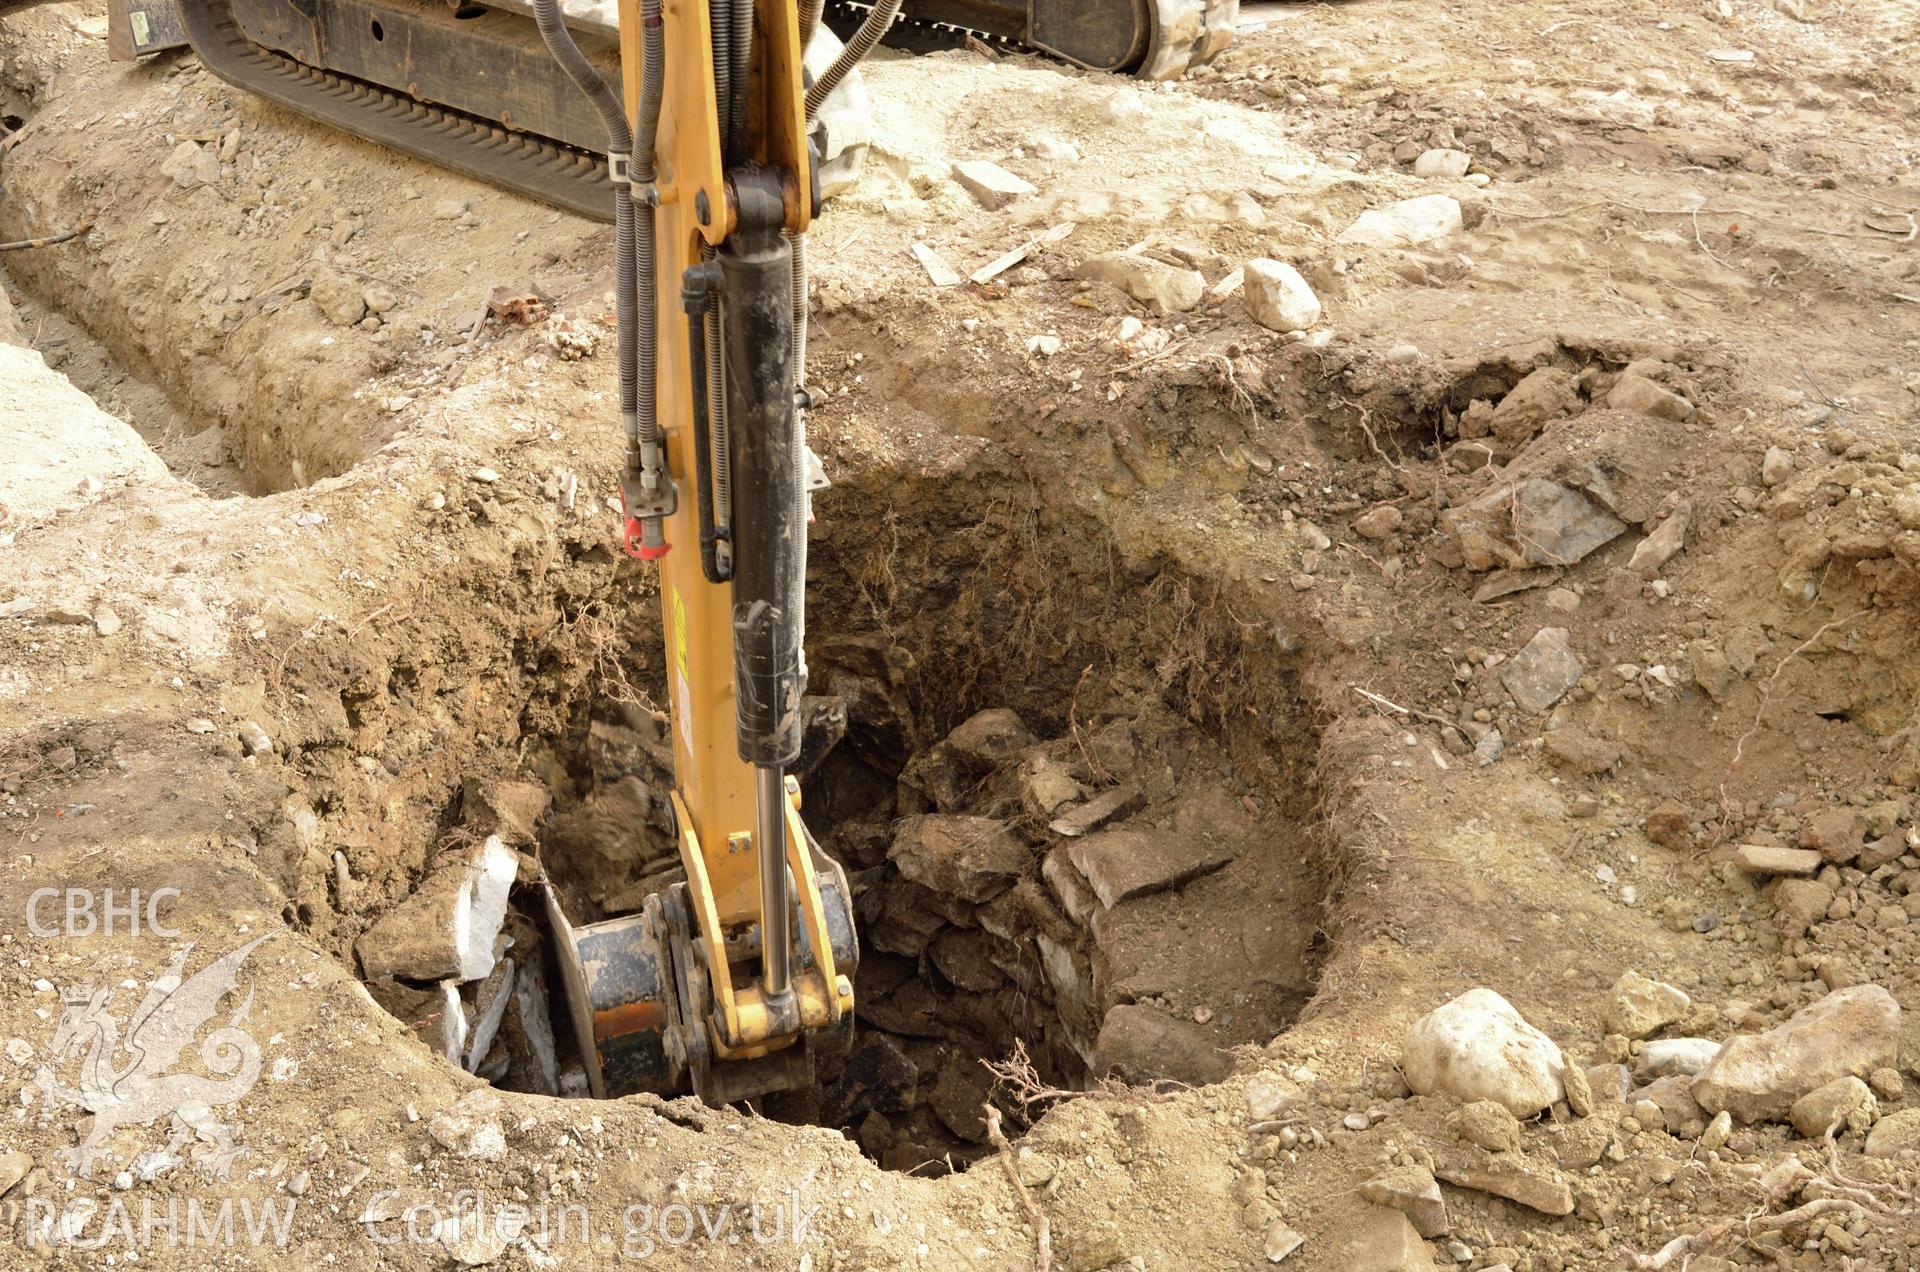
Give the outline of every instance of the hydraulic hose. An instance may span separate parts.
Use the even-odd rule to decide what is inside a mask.
[[[803,60],[806,51],[810,46],[824,9],[824,0],[800,0],[798,7],[798,19],[800,44]]]
[[[718,130],[723,162],[730,165],[734,160],[735,143],[731,122],[731,105],[733,61],[731,50],[733,25],[732,14],[735,4],[751,9],[753,0],[712,0],[709,10],[712,59]]]
[[[631,445],[649,459],[657,459],[658,433],[656,393],[656,322],[652,304],[641,305],[640,296],[652,297],[655,288],[654,209],[650,201],[635,206],[631,183],[615,182],[616,305],[622,417]],[[535,23],[551,56],[600,113],[607,135],[609,156],[625,156],[634,167],[633,180],[644,188],[652,184],[654,147],[662,85],[663,49],[658,0],[644,0],[642,85],[638,146],[617,93],[581,52],[564,24],[557,0],[533,0]]]
[[[736,152],[743,139],[745,128],[747,90],[753,35],[754,0],[730,0],[732,28],[729,50],[732,58],[731,95],[724,109]]]
[[[664,82],[664,46],[661,0],[642,0],[642,83],[636,114],[632,172],[633,184],[650,193],[636,205],[635,252],[636,269],[630,282],[624,280],[617,296],[630,300],[626,310],[634,315],[637,335],[634,358],[637,387],[637,411],[629,435],[641,445],[643,470],[665,469],[664,460],[659,457],[660,434],[657,417],[657,276],[655,229],[655,200],[650,196],[656,177],[655,149]]]
[[[878,0],[852,38],[826,70],[807,91],[805,97],[805,116],[808,126],[812,124],[824,103],[838,85],[874,48],[891,25],[902,6],[902,0]]]

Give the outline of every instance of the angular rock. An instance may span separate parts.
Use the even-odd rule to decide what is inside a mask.
[[[1590,1116],[1594,1110],[1594,1097],[1584,1069],[1574,1063],[1564,1067],[1562,1076],[1565,1089],[1565,1098],[1569,1109],[1578,1119]]]
[[[1199,838],[1121,829],[1106,830],[1077,840],[1067,847],[1071,862],[1086,879],[1103,906],[1109,908],[1131,898],[1176,888],[1226,865],[1233,855],[1211,847]]]
[[[1208,1085],[1225,1079],[1233,1070],[1232,1056],[1216,1047],[1210,1035],[1200,1026],[1145,1005],[1125,1004],[1112,1008],[1103,1020],[1095,1046],[1095,1069],[1098,1074],[1114,1073],[1136,1084],[1165,1077],[1194,1085]]]
[[[1493,1100],[1518,1117],[1529,1117],[1564,1097],[1564,1059],[1557,1044],[1526,1022],[1506,1000],[1490,989],[1476,987],[1418,1020],[1410,1027],[1403,1047],[1402,1070],[1411,1089],[1418,1094],[1445,1093],[1463,1101]]]
[[[1834,888],[1818,879],[1789,879],[1778,879],[1771,887],[1771,897],[1783,931],[1789,935],[1799,935],[1824,918],[1835,897]]]
[[[519,856],[496,835],[479,845],[442,851],[415,892],[388,912],[354,943],[367,979],[399,978],[418,981],[479,980],[494,970],[496,941],[506,916],[508,895],[518,873]]]
[[[1803,826],[1799,839],[1800,847],[1817,851],[1823,860],[1843,865],[1853,861],[1861,852],[1866,831],[1864,819],[1858,810],[1851,808],[1833,808],[1814,814]]]
[[[1694,406],[1683,397],[1650,380],[1634,374],[1623,374],[1608,394],[1608,405],[1615,408],[1634,411],[1660,418],[1682,422],[1694,413]]]
[[[550,791],[539,782],[508,780],[490,782],[468,777],[462,783],[461,816],[466,826],[481,837],[497,835],[510,845],[527,846],[536,842],[535,829],[546,812],[551,800]]]
[[[1541,432],[1546,424],[1579,413],[1582,403],[1578,381],[1570,372],[1558,367],[1541,367],[1528,374],[1505,395],[1494,409],[1491,424],[1492,434],[1510,447],[1519,447]]]
[[[1883,1158],[1905,1153],[1920,1153],[1920,1109],[1909,1109],[1886,1116],[1874,1125],[1867,1138],[1865,1152],[1867,1156]]]
[[[1063,764],[1043,754],[1036,754],[1028,757],[1021,765],[1019,776],[1022,803],[1031,816],[1042,820],[1049,819],[1059,809],[1082,798],[1085,792]]]
[[[1709,1117],[1690,1093],[1691,1078],[1677,1074],[1659,1078],[1635,1094],[1636,1105],[1643,1104],[1659,1109],[1659,1124],[1676,1135],[1696,1136]]]
[[[1680,1038],[1647,1041],[1635,1058],[1634,1074],[1645,1081],[1673,1075],[1693,1076],[1701,1072],[1716,1056],[1722,1044],[1714,1040],[1702,1038]]]
[[[1544,479],[1528,478],[1515,485],[1501,485],[1466,503],[1443,512],[1440,527],[1457,540],[1465,567],[1479,572],[1499,567],[1565,566],[1573,564],[1626,531],[1628,525],[1585,493]]]
[[[1576,685],[1584,673],[1584,665],[1572,649],[1567,628],[1543,628],[1517,653],[1500,666],[1499,678],[1521,709],[1534,714],[1544,712]]]
[[[1354,518],[1353,530],[1362,537],[1371,540],[1383,540],[1399,530],[1404,520],[1403,515],[1398,508],[1390,504],[1384,504]]]
[[[1690,997],[1675,986],[1652,980],[1636,972],[1628,971],[1614,985],[1606,1016],[1607,1031],[1636,1040],[1645,1038],[1683,1017],[1691,1005]]]
[[[1455,149],[1436,148],[1425,151],[1414,161],[1413,176],[1426,179],[1458,179],[1465,176],[1471,164],[1471,157],[1467,152]]]
[[[1463,1105],[1449,1119],[1449,1123],[1460,1137],[1490,1152],[1517,1152],[1521,1145],[1521,1126],[1516,1116],[1502,1105],[1492,1100],[1478,1100]]]
[[[427,1129],[431,1137],[446,1150],[464,1159],[494,1162],[504,1159],[507,1147],[503,1128],[498,1120],[504,1108],[504,1102],[490,1089],[482,1088],[467,1093],[452,1105],[428,1118]]]
[[[1399,1210],[1377,1205],[1365,1205],[1352,1220],[1343,1220],[1329,1228],[1322,1260],[1315,1267],[1372,1272],[1432,1272],[1435,1266],[1431,1248],[1421,1237],[1410,1218]]]
[[[1098,904],[1098,899],[1084,878],[1072,865],[1065,848],[1054,848],[1045,858],[1042,865],[1042,877],[1062,909],[1072,921],[1083,926],[1090,921]]]
[[[989,900],[1004,890],[1031,860],[1031,851],[998,820],[976,816],[928,814],[907,818],[900,824],[888,854],[905,878],[935,891],[976,903]]]
[[[1795,1102],[1789,1111],[1789,1119],[1800,1134],[1809,1138],[1821,1138],[1831,1129],[1861,1133],[1872,1123],[1876,1102],[1873,1093],[1865,1082],[1849,1075],[1826,1084],[1808,1093]]]
[[[1817,872],[1823,862],[1820,854],[1815,850],[1786,848],[1768,845],[1744,844],[1736,848],[1733,859],[1737,867],[1750,874],[1766,874],[1786,876],[1811,876]]]
[[[1562,1216],[1572,1213],[1574,1202],[1570,1186],[1552,1169],[1535,1165],[1520,1154],[1491,1155],[1463,1153],[1435,1160],[1434,1175],[1445,1182],[1507,1199],[1550,1216]]]
[[[1794,470],[1794,461],[1790,453],[1777,446],[1769,446],[1764,455],[1761,470],[1762,482],[1769,487],[1775,487],[1787,481],[1791,477]]]
[[[184,140],[176,144],[161,165],[160,170],[178,189],[187,190],[217,184],[221,170],[217,152],[190,140]]]
[[[1628,563],[1629,570],[1637,575],[1650,578],[1659,573],[1666,563],[1686,545],[1689,517],[1683,512],[1676,512],[1637,545]]]
[[[1418,1165],[1396,1166],[1360,1185],[1360,1195],[1367,1201],[1395,1209],[1406,1215],[1422,1238],[1431,1239],[1447,1233],[1449,1222],[1445,1204],[1437,1182],[1430,1171]]]
[[[1614,1063],[1591,1066],[1585,1070],[1585,1077],[1596,1104],[1603,1106],[1623,1104],[1632,1087],[1632,1079],[1625,1065]]]
[[[1691,1086],[1694,1097],[1708,1112],[1726,1110],[1746,1122],[1783,1118],[1800,1097],[1840,1077],[1864,1075],[1881,1066],[1894,1064],[1898,1058],[1900,1007],[1890,993],[1876,985],[1862,985],[1836,991],[1806,1007],[1777,1027],[1762,1034],[1737,1036],[1728,1040]]]
[[[329,271],[323,271],[315,275],[311,285],[310,298],[327,320],[337,326],[348,326],[359,322],[366,312],[362,286],[339,274]]]
[[[1172,266],[1148,257],[1121,251],[1096,256],[1082,262],[1075,272],[1075,277],[1111,284],[1161,315],[1191,309],[1199,303],[1205,292],[1205,278],[1196,271]]]
[[[1365,211],[1339,235],[1338,242],[1380,248],[1397,248],[1414,246],[1446,237],[1459,231],[1463,225],[1462,210],[1457,200],[1449,196],[1429,195],[1397,202],[1386,207]]]
[[[1006,708],[991,708],[976,713],[951,731],[944,741],[945,748],[969,771],[979,773],[994,770],[1037,741],[1015,712]]]
[[[1568,727],[1546,734],[1543,749],[1548,759],[1556,766],[1583,776],[1591,776],[1610,771],[1620,760],[1624,750],[1617,742],[1594,736],[1576,728]]]
[[[1281,332],[1307,329],[1317,323],[1322,315],[1321,303],[1307,282],[1291,264],[1267,258],[1255,258],[1246,263],[1243,276],[1243,301],[1249,315],[1262,326]]]
[[[1691,812],[1686,806],[1673,800],[1665,800],[1649,811],[1645,819],[1644,828],[1649,840],[1664,847],[1677,850],[1685,845],[1692,820]]]
[[[33,1159],[29,1154],[19,1151],[0,1153],[0,1197],[4,1196],[32,1170],[34,1165]]]
[[[1025,196],[1038,193],[1037,187],[989,160],[969,160],[955,163],[952,168],[953,179],[969,192],[981,206],[990,210],[1001,208]]]
[[[1051,833],[1068,838],[1078,837],[1089,833],[1114,818],[1132,810],[1141,801],[1141,792],[1130,784],[1111,788],[1076,807],[1067,810],[1050,822],[1048,828]]]

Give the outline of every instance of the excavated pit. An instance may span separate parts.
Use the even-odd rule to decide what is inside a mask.
[[[1017,1128],[1025,1109],[985,1066],[1025,1053],[1033,1083],[1074,1090],[1100,1079],[1203,1084],[1226,1076],[1233,1046],[1264,1043],[1294,1020],[1313,992],[1328,885],[1314,820],[1316,736],[1287,644],[1231,618],[1216,585],[1158,559],[1125,565],[1102,525],[1078,513],[1009,500],[1001,479],[925,480],[882,472],[837,485],[816,529],[809,604],[810,738],[832,742],[802,780],[807,823],[849,875],[862,945],[851,1036],[819,1053],[816,1086],[755,1102],[768,1117],[838,1127],[893,1169],[943,1174],[985,1151],[982,1105],[995,1098]],[[515,651],[542,685],[519,716],[519,772],[468,783],[445,817],[457,842],[497,829],[505,807],[545,807],[532,837],[576,924],[636,911],[645,896],[682,877],[660,810],[670,780],[657,600],[643,571],[616,568],[611,593],[562,599],[553,642]],[[522,978],[494,1048],[462,1057],[484,1076],[513,1089],[585,1093],[553,965],[536,922],[508,919]],[[446,1001],[427,985],[370,985],[380,1002],[443,1048]],[[465,987],[462,1006],[476,1023],[509,987],[495,980]],[[538,915],[537,894],[521,888],[515,915]]]

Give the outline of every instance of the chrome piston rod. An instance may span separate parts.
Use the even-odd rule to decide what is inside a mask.
[[[786,796],[781,766],[760,766],[755,768],[756,820],[756,845],[759,853],[761,918],[762,978],[764,991],[772,998],[790,992],[790,909],[789,880],[785,856],[785,824]]]

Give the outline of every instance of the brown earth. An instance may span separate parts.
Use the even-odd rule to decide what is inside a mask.
[[[662,670],[651,579],[616,552],[608,231],[343,138],[225,88],[185,56],[109,65],[95,5],[49,4],[0,17],[0,111],[26,122],[5,160],[0,239],[94,224],[77,242],[5,257],[20,328],[0,351],[0,720],[0,984],[0,1231],[21,1262],[197,1268],[267,1261],[246,1242],[140,1240],[141,1205],[293,1204],[288,1253],[300,1267],[606,1266],[620,1250],[668,1263],[804,1267],[1032,1267],[1043,1215],[1056,1267],[1259,1267],[1297,1231],[1287,1266],[1615,1268],[1727,1220],[1689,1265],[1902,1268],[1918,1258],[1920,1160],[1756,1122],[1714,1146],[1697,1107],[1557,1109],[1524,1128],[1515,1158],[1568,1191],[1566,1216],[1447,1182],[1448,1233],[1425,1243],[1357,1189],[1393,1161],[1458,1175],[1469,1158],[1450,1097],[1410,1095],[1397,1067],[1407,1024],[1474,985],[1496,989],[1583,1068],[1630,1054],[1607,1020],[1614,981],[1635,970],[1692,996],[1671,1034],[1756,1033],[1849,982],[1881,984],[1908,1010],[1898,1075],[1874,1075],[1884,1125],[1920,1074],[1915,638],[1903,614],[1920,560],[1920,260],[1913,5],[1528,3],[1463,11],[1366,1],[1277,7],[1213,68],[1173,86],[1136,87],[1022,58],[880,56],[869,68],[876,151],[816,232],[812,436],[835,484],[820,500],[809,633],[818,684],[849,702],[850,735],[812,782],[806,807],[827,845],[885,889],[893,821],[931,811],[1003,818],[1032,856],[1024,879],[1055,922],[1040,862],[1058,844],[1005,769],[939,795],[940,741],[979,709],[1009,707],[1088,793],[1138,783],[1131,831],[1222,846],[1226,865],[1062,931],[1098,1002],[1055,1003],[944,900],[924,958],[872,944],[897,911],[870,912],[861,1037],[904,1038],[932,1098],[881,1127],[811,1126],[650,1097],[595,1104],[490,1088],[440,1058],[358,983],[352,945],[471,819],[462,784],[531,778],[553,796],[540,847],[563,873],[609,784],[604,744],[650,728]],[[120,1028],[187,940],[188,971],[265,934],[221,1012],[258,1044],[263,1076],[240,1100],[113,1131],[56,1094],[80,1056],[55,1045],[71,988],[100,987]],[[1112,1056],[1075,1047],[1114,1008],[1182,1040],[1165,1082],[1035,1103],[999,1092],[1033,1213],[965,1115],[1017,1036],[1056,1083],[1086,1085]],[[1259,327],[1234,294],[1165,316],[1077,270],[1093,254],[1130,248],[1215,284],[1256,255],[1292,262],[1326,308],[1304,339]],[[36,889],[172,889],[161,932],[49,936]],[[1465,224],[1442,241],[1396,250],[1338,241],[1359,212],[1430,193],[1456,197]],[[498,1205],[581,1206],[589,1221],[491,1246],[430,1222],[466,1189]],[[988,286],[935,289],[908,248],[918,238],[964,272],[1063,221],[1076,227]],[[1516,667],[1541,629],[1564,629],[1578,674],[1537,712]],[[987,212],[947,177],[953,159],[1001,161],[1041,193]],[[1772,883],[1733,864],[1740,844],[1819,850],[1814,880]],[[780,1243],[677,1229],[757,1200],[786,1216]],[[558,315],[525,330],[484,317],[493,288],[539,289]],[[1568,506],[1618,534],[1574,561],[1551,551]],[[1484,181],[1412,176],[1431,147],[1463,149]],[[1653,532],[1682,524],[1684,547],[1659,565],[1630,565]],[[913,1036],[903,995],[972,1024]],[[196,1040],[162,1080],[230,1072]],[[600,353],[563,360],[561,325],[607,333]],[[84,1176],[62,1155],[99,1129],[103,1152]],[[1077,146],[1080,161],[1038,159],[1041,138]],[[359,291],[351,326],[317,304]],[[1514,480],[1568,501],[1541,515]]]

